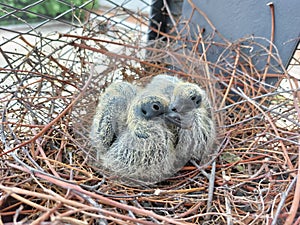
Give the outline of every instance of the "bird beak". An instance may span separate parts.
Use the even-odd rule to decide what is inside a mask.
[[[188,129],[192,127],[192,120],[188,119],[180,114],[181,113],[173,112],[173,111],[168,113],[164,116],[166,121],[175,125],[183,129]]]

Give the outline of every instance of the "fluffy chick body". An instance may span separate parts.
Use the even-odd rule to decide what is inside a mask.
[[[127,82],[115,82],[106,88],[105,92],[101,94],[99,98],[99,102],[96,109],[96,113],[93,119],[90,136],[92,143],[96,150],[96,160],[99,161],[101,155],[105,153],[116,139],[126,128],[127,113],[132,99],[136,96],[137,90],[135,86]]]
[[[162,114],[153,115],[149,117],[143,115],[143,105],[158,106],[163,114],[167,110],[168,102],[165,98],[150,94],[145,93],[136,97],[133,101],[128,111],[127,122],[127,127],[125,130],[112,145],[106,153],[102,155],[102,160],[104,167],[108,169],[122,180],[128,183],[135,184],[139,183],[150,184],[161,181],[173,175],[176,171],[174,167],[175,157],[176,157],[174,149],[174,135],[167,127]]]

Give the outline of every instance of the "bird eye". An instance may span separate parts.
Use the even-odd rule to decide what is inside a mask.
[[[202,101],[202,99],[200,95],[192,95],[190,98],[192,102],[195,102],[193,103],[197,106],[195,107],[199,107]]]
[[[153,110],[158,111],[160,108],[161,107],[157,104],[153,104],[152,107]]]

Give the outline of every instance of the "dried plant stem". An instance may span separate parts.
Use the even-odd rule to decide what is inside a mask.
[[[297,179],[296,186],[294,194],[295,192],[295,194],[293,198],[292,205],[288,216],[284,225],[288,225],[292,224],[295,217],[299,209],[300,197],[300,156],[300,137],[298,140],[299,145],[298,148],[298,163],[297,176],[294,178]]]
[[[64,110],[54,119],[49,123],[39,132],[31,139],[27,141],[25,141],[13,148],[6,151],[5,152],[0,154],[0,157],[13,151],[29,144],[35,141],[40,137],[47,131],[64,116],[75,104],[82,96],[85,90],[88,86],[92,78],[92,72],[91,75],[87,81],[85,85],[82,89],[82,90],[79,94]]]
[[[274,124],[274,123],[270,118],[270,116],[265,113],[257,103],[244,94],[242,90],[239,89],[239,91],[245,99],[246,99],[254,105],[265,117],[267,119],[274,130],[275,134],[279,137],[280,137],[280,135],[277,128]],[[290,171],[293,171],[294,169],[293,164],[292,164],[288,154],[288,152],[284,144],[281,140],[279,140],[281,144],[282,150],[283,148],[283,153],[287,164]]]
[[[38,172],[35,172],[35,176],[44,179],[53,184],[60,186],[60,187],[69,189],[73,191],[81,193],[93,198],[97,199],[103,203],[101,204],[107,204],[118,208],[137,213],[141,215],[153,217],[160,220],[174,224],[182,225],[183,223],[170,218],[165,217],[158,215],[151,211],[146,210],[137,208],[133,206],[126,205],[97,194],[92,192],[87,191],[83,189],[77,185],[65,182],[61,180],[56,179],[47,175]],[[37,197],[44,198],[61,201],[67,204],[70,204],[79,207],[86,207],[86,205],[65,199],[61,199],[60,195],[55,194],[55,197],[48,196],[47,198],[44,194],[42,194],[16,188],[10,188],[0,185],[0,189],[5,190],[3,191],[9,192],[27,195],[31,195]],[[97,208],[97,211],[101,212],[105,214],[109,213],[108,211],[103,209]],[[95,210],[95,208],[91,207],[90,210]],[[23,168],[24,172],[28,169]],[[143,223],[143,220],[138,222]]]
[[[240,52],[241,51],[237,50],[237,54],[235,58],[234,66],[233,67],[234,69],[230,77],[230,80],[225,93],[224,95],[219,109],[223,108],[225,104],[227,98],[233,84],[233,82],[235,77],[236,69],[238,62],[240,58]]]
[[[272,52],[274,43],[275,27],[275,13],[274,6],[273,2],[269,2],[267,5],[270,7],[271,15],[271,27],[270,44],[268,54],[268,56],[266,64],[263,75],[263,81],[265,81],[266,75],[268,71],[270,65]]]

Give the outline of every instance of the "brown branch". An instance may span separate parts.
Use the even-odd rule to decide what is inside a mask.
[[[265,117],[270,124],[274,131],[276,135],[276,136],[280,137],[280,135],[276,126],[270,117],[255,101],[251,99],[247,96],[241,91],[241,95],[242,93],[244,98],[245,98],[255,106]],[[284,157],[289,169],[292,171],[293,170],[294,170],[293,164],[292,164],[288,154],[288,152],[282,140],[279,140],[281,148],[282,148]]]
[[[91,72],[91,75],[90,75],[88,80],[87,81],[79,94],[64,110],[54,119],[49,123],[39,132],[31,139],[27,141],[25,141],[15,147],[0,154],[0,157],[24,146],[33,142],[39,138],[40,137],[57,122],[69,111],[82,96],[84,92],[87,88],[88,86],[91,81],[93,72]],[[92,68],[91,71],[93,70]]]
[[[298,140],[299,145],[298,148],[298,167],[297,178],[296,187],[294,193],[294,197],[292,202],[292,206],[291,206],[289,214],[284,225],[290,225],[292,224],[295,217],[299,209],[300,197],[300,137]]]
[[[273,2],[269,2],[267,5],[270,7],[271,15],[271,28],[270,43],[268,55],[267,62],[264,70],[263,77],[263,81],[265,81],[266,75],[268,71],[268,69],[270,65],[271,58],[273,47],[274,42],[275,28],[275,13],[274,6]]]

